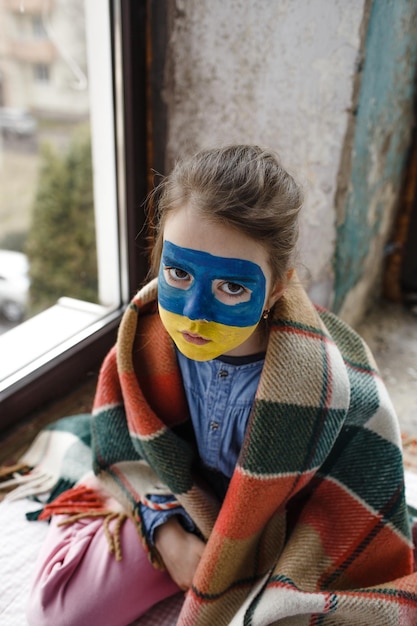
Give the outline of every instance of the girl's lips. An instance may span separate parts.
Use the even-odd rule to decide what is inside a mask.
[[[182,331],[181,333],[183,337],[186,341],[195,345],[204,345],[211,341],[200,336],[186,331]]]

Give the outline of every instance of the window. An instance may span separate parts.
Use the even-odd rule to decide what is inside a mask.
[[[36,38],[46,38],[47,34],[45,28],[43,19],[41,14],[37,14],[32,17],[32,25],[33,33]]]
[[[10,425],[44,402],[72,388],[92,368],[96,371],[105,354],[113,343],[123,308],[143,281],[147,272],[147,261],[144,253],[146,234],[143,228],[145,217],[141,207],[147,192],[147,173],[148,169],[146,107],[146,39],[147,25],[146,0],[114,0],[104,4],[102,0],[89,0],[85,4],[75,0],[65,3],[51,3],[55,6],[85,5],[86,60],[89,94],[88,122],[91,136],[91,155],[94,173],[93,184],[97,270],[97,302],[84,300],[64,291],[52,305],[0,335],[0,352],[7,371],[0,371],[0,429]],[[37,127],[53,133],[65,144],[65,139],[35,107],[31,108]],[[31,136],[25,145],[17,143],[17,138],[9,138],[9,149],[12,141],[14,151],[37,150],[36,137]],[[71,124],[79,111],[72,105],[73,116],[68,116],[67,123]],[[69,242],[72,229],[64,232]],[[75,59],[77,66],[82,69],[82,60]],[[65,236],[61,247],[67,245]],[[51,164],[47,172],[54,170]],[[56,97],[55,106],[60,104]]]
[[[34,65],[34,73],[35,79],[37,82],[44,83],[48,83],[50,79],[50,69],[48,65],[41,63],[39,63]]]

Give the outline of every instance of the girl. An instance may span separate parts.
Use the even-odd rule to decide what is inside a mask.
[[[123,318],[115,348],[108,354],[100,373],[91,425],[94,475],[89,474],[45,508],[43,518],[53,516],[49,537],[40,556],[28,611],[31,626],[49,624],[125,626],[163,599],[185,590],[178,625],[344,624],[411,625],[417,622],[417,600],[410,530],[404,496],[403,473],[398,426],[391,405],[368,349],[357,335],[335,316],[312,305],[293,272],[302,192],[274,155],[255,146],[242,145],[204,151],[178,164],[159,190],[159,221],[152,261],[155,277],[135,297]],[[77,417],[70,426],[76,432]]]

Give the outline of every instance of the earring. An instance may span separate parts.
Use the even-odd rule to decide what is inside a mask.
[[[262,318],[266,320],[267,319],[268,319],[270,313],[270,309],[266,309],[263,311]]]

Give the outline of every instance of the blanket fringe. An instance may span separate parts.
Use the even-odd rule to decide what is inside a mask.
[[[83,485],[79,485],[63,492],[51,502],[47,503],[39,517],[40,521],[48,519],[53,515],[57,515],[61,514],[72,515],[85,512],[103,512],[106,510],[102,499],[94,490]]]
[[[5,496],[5,500],[9,501],[13,501],[49,492],[54,486],[57,480],[56,477],[49,473],[37,470],[34,470],[26,474],[14,473],[12,478],[1,482],[1,490],[5,489],[14,488]]]
[[[129,516],[125,513],[103,510],[105,511],[94,511],[77,513],[59,522],[58,526],[70,525],[83,518],[103,518],[103,528],[108,544],[110,553],[115,555],[115,561],[122,561],[122,555],[120,535],[121,529],[123,524]],[[110,527],[110,523],[114,520],[116,520],[113,530]]]
[[[38,520],[47,520],[53,515],[66,515],[67,517],[59,522],[58,526],[70,525],[84,518],[103,518],[103,528],[108,544],[110,553],[114,554],[116,561],[122,561],[122,555],[120,535],[122,525],[129,516],[127,513],[112,511],[104,507],[104,502],[98,493],[92,489],[83,485],[79,485],[64,492],[51,502],[47,504],[39,516]],[[113,528],[110,528],[110,522],[115,521]]]
[[[1,481],[6,478],[10,476],[14,476],[18,472],[27,473],[31,468],[25,463],[19,462],[11,465],[0,466],[0,489],[2,485]]]

